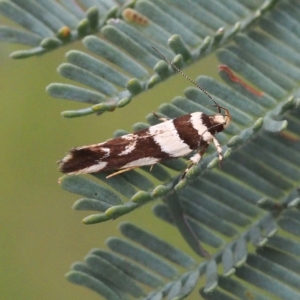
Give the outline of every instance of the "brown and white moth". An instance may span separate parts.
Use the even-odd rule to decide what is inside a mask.
[[[211,99],[218,110],[218,114],[208,115],[202,112],[196,112],[173,119],[168,120],[162,118],[163,122],[145,129],[97,144],[73,148],[66,157],[59,161],[61,172],[69,174],[80,174],[93,173],[107,171],[116,171],[106,177],[108,178],[141,166],[152,165],[167,159],[183,157],[189,154],[193,151],[198,151],[190,158],[191,164],[186,170],[183,175],[184,176],[188,169],[199,162],[206,151],[210,143],[213,142],[217,150],[220,164],[222,160],[222,149],[215,135],[225,129],[230,124],[231,118],[229,111],[221,106],[203,89],[194,81],[189,78],[163,55],[159,51],[154,48],[172,67],[195,85]]]

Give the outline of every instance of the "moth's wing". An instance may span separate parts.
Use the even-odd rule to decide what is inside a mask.
[[[106,168],[107,164],[106,159],[112,156],[112,152],[119,152],[126,148],[128,144],[128,140],[118,137],[120,138],[113,139],[106,142],[92,145],[79,147],[71,149],[68,155],[59,162],[60,166],[60,170],[64,173],[74,174],[89,173],[97,172]]]
[[[193,149],[186,143],[195,139],[195,130],[191,133],[191,126],[189,120],[191,115],[187,115],[179,118],[161,123],[140,131],[110,140],[106,142],[72,149],[68,155],[60,162],[60,168],[62,172],[75,174],[86,173],[90,173],[102,171],[126,169],[147,165],[152,165],[162,160],[174,157],[179,157],[189,154]],[[185,131],[190,132],[186,135]]]

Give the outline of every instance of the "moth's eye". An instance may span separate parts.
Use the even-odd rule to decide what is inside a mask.
[[[224,118],[224,129],[228,127],[229,126],[231,121],[231,117],[228,115],[226,115],[222,118]]]

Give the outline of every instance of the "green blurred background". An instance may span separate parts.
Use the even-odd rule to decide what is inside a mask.
[[[60,111],[85,107],[83,104],[51,98],[45,93],[45,87],[52,82],[68,82],[57,74],[56,68],[65,61],[64,54],[71,49],[84,49],[79,42],[42,56],[21,60],[13,60],[8,57],[10,52],[20,49],[17,45],[1,44],[0,52],[1,92],[1,175],[1,267],[0,298],[17,300],[54,299],[100,299],[101,297],[89,290],[69,283],[63,276],[69,269],[71,263],[82,259],[91,248],[105,248],[105,239],[112,235],[119,235],[117,227],[120,222],[129,220],[171,242],[178,241],[184,251],[191,253],[175,229],[156,220],[151,213],[151,204],[119,219],[101,224],[89,226],[83,225],[81,221],[90,212],[76,212],[71,209],[73,202],[81,197],[63,191],[56,182],[61,175],[57,169],[56,161],[64,156],[67,150],[73,147],[100,142],[111,137],[114,130],[121,128],[130,131],[133,123],[140,121],[144,122],[146,114],[156,110],[160,103],[170,101],[175,95],[182,94],[185,87],[191,85],[183,77],[177,76],[136,98],[127,107],[99,116],[94,115],[75,119],[65,119],[60,116]],[[216,73],[216,62],[212,59],[184,71],[193,78],[200,74],[212,75]]]

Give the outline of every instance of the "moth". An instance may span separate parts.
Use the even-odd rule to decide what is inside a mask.
[[[151,166],[162,161],[167,159],[183,157],[194,151],[196,152],[190,159],[190,164],[183,174],[183,178],[189,169],[200,161],[210,144],[214,144],[218,153],[219,162],[221,165],[222,157],[222,148],[215,135],[229,126],[231,120],[231,116],[228,110],[220,105],[202,88],[193,80],[188,77],[161,53],[157,49],[153,48],[156,51],[177,71],[201,90],[214,104],[218,111],[216,114],[208,115],[202,112],[196,112],[184,115],[174,119],[158,118],[163,122],[145,129],[100,143],[71,149],[68,155],[59,162],[61,172],[69,174],[83,174],[110,171],[115,171],[106,177],[108,178],[139,167],[148,165]]]

